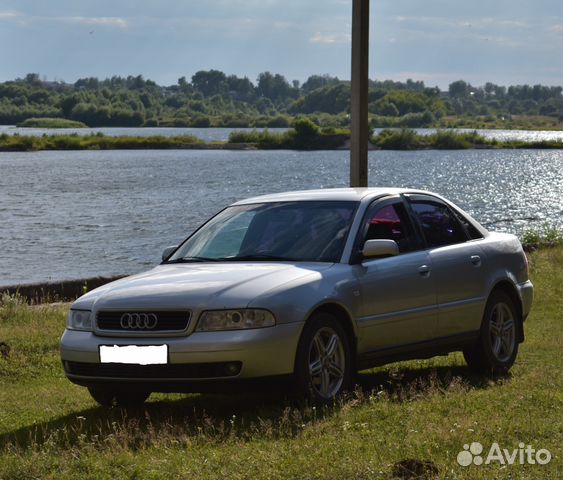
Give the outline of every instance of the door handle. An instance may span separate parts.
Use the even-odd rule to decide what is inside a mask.
[[[481,264],[481,257],[478,255],[473,255],[470,260],[473,265],[478,266]]]
[[[418,268],[418,271],[421,276],[428,276],[430,273],[430,267],[427,265],[423,265]]]

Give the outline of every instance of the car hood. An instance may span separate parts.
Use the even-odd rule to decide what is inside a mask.
[[[286,263],[254,262],[250,263],[226,262],[224,263],[198,263],[161,265],[147,272],[128,277],[103,286],[81,297],[73,304],[73,308],[95,310],[107,309],[182,308],[199,309],[244,308],[255,298],[281,285],[308,276],[318,277],[321,272],[329,268],[334,264],[320,263]]]

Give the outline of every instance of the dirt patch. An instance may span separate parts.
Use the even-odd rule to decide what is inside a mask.
[[[436,478],[438,475],[439,471],[436,465],[432,462],[428,460],[410,459],[405,459],[394,464],[392,471],[393,478],[404,480],[428,480]]]

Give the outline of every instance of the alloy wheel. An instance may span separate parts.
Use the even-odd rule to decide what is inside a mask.
[[[504,303],[500,302],[495,305],[491,312],[489,321],[490,343],[492,352],[496,359],[501,362],[506,362],[511,356],[515,347],[515,337],[516,333],[515,326],[515,321],[511,309]]]
[[[329,399],[335,396],[338,392],[343,384],[346,366],[346,358],[341,338],[331,327],[323,327],[316,332],[310,345],[309,354],[309,373],[312,387],[318,395],[325,399]]]

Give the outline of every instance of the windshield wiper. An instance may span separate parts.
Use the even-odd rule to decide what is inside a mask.
[[[195,256],[193,257],[184,257],[172,260],[166,261],[165,264],[184,263],[206,262],[216,262],[222,260],[222,259],[203,257]]]

